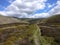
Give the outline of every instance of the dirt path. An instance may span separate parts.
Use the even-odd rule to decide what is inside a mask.
[[[37,29],[34,34],[34,39],[35,45],[41,45],[40,42],[38,35],[37,37],[38,30],[40,33],[40,30],[38,26],[37,27],[36,25]]]
[[[38,38],[36,34],[36,33],[35,31],[34,39],[35,45],[40,45],[39,39]]]

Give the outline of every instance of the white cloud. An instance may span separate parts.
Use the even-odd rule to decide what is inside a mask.
[[[45,7],[45,2],[48,0],[17,0],[15,1],[11,4],[11,5],[6,8],[6,11],[3,11],[3,14],[10,16],[14,16],[23,17],[27,17],[37,10],[40,9],[44,9]],[[9,0],[11,1],[13,0]]]
[[[45,18],[56,14],[60,14],[60,1],[57,1],[56,6],[49,11],[45,13],[42,13],[36,14],[30,17],[35,18],[44,18],[45,16]],[[51,7],[55,4],[52,5],[49,4],[48,7]]]
[[[6,16],[13,16],[23,18],[21,17],[28,18],[37,18],[48,17],[55,14],[60,14],[60,1],[57,1],[56,6],[46,13],[34,14],[33,16],[32,13],[33,13],[37,10],[40,9],[44,9],[46,7],[45,2],[48,0],[17,0],[15,1],[14,1],[11,5],[6,8],[6,11],[0,12],[0,14],[2,14]],[[48,6],[49,8],[55,5],[55,4],[52,5],[48,3]]]
[[[2,15],[6,16],[6,13],[5,12],[1,12],[0,10],[0,15]]]
[[[31,18],[44,18],[49,17],[49,14],[47,13],[39,13],[41,14],[36,14],[32,16],[29,17]]]
[[[56,14],[60,14],[60,1],[57,1],[56,6],[52,9],[49,11],[50,16],[51,15]]]

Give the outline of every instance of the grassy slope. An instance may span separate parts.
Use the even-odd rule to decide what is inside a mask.
[[[0,16],[0,25],[3,24],[14,23],[28,23],[28,22],[16,19],[16,18],[5,16]]]
[[[30,27],[23,25],[25,24],[20,24],[18,23],[28,23],[24,21],[23,21],[10,17],[0,16],[0,25],[4,24],[8,24],[7,27],[1,26],[4,28],[0,28],[0,45],[14,45],[16,42],[16,45],[21,45],[25,44],[28,45],[30,43],[31,44],[30,40],[29,42],[29,37],[32,35],[29,33],[29,29],[28,28]],[[14,23],[10,26],[9,23]],[[13,24],[15,23],[17,23],[20,25]],[[25,38],[26,38],[26,39],[25,40]],[[24,43],[24,41],[25,41],[25,42]],[[20,42],[22,43],[19,43]],[[27,42],[28,42],[28,43],[27,44]]]
[[[50,45],[50,41],[49,43],[44,37],[41,37],[41,32],[38,31],[40,30],[37,25],[33,24],[31,24],[27,26],[23,25],[21,26],[19,25],[14,27],[13,25],[11,29],[11,26],[10,28],[6,28],[2,29],[1,27],[0,32],[0,44],[3,45],[15,45],[13,44],[20,45],[35,45],[37,41],[39,43],[42,45]],[[34,40],[36,39],[34,36],[34,34],[36,36],[38,40]],[[1,37],[2,37],[2,38],[1,39]],[[39,39],[39,42],[38,41]],[[35,41],[36,41],[36,42],[35,43]]]
[[[57,42],[57,44],[55,45],[60,45],[60,14],[56,15],[55,15],[51,17],[45,19],[40,22],[43,22],[39,25],[42,32],[43,37],[44,36],[53,37],[55,38],[55,42]]]
[[[23,26],[16,26],[16,27],[14,26],[12,28],[6,29],[5,27],[4,29],[0,29],[0,45],[13,45],[16,44],[16,45],[32,45],[32,44],[35,45],[36,44],[36,42],[34,42],[34,37],[33,37],[33,34],[35,34],[35,36],[37,36],[40,41],[40,43],[43,43],[41,45],[50,45],[53,44],[54,41],[54,38],[53,37],[46,37],[46,36],[42,36],[41,35],[39,36],[39,34],[41,34],[41,32],[35,30],[40,30],[36,27],[36,25],[33,25],[33,24],[29,25],[29,26],[24,26],[24,25]],[[57,34],[59,32],[60,28],[57,33],[55,32],[55,34],[57,34],[56,37],[57,40],[59,40],[60,38],[59,39],[57,35],[59,35],[59,34]],[[54,23],[47,23],[51,25],[54,24],[55,27],[57,23],[55,24]],[[60,26],[57,25],[59,28]],[[50,17],[48,21],[50,20]],[[35,31],[36,31],[36,34],[35,34]],[[47,28],[45,29],[46,30],[46,29],[48,30]],[[45,22],[47,22],[46,20]],[[59,16],[58,16],[59,17]],[[51,19],[52,19],[52,18]],[[54,21],[53,21],[54,22]],[[46,23],[45,24],[46,24]],[[43,28],[44,29],[44,28]],[[47,34],[46,35],[47,35]]]
[[[7,29],[2,29],[4,30],[0,29],[0,33],[1,37],[0,38],[1,40],[0,41],[2,44],[3,45],[12,45],[16,44],[13,42],[17,42],[15,43],[17,44],[19,45],[19,44],[23,45],[24,44],[28,45],[30,43],[32,43],[28,40],[31,35],[32,32],[31,31],[30,33],[28,28],[30,27],[22,26],[18,26],[16,27],[14,29],[14,27]],[[22,41],[27,41],[25,43]],[[2,37],[4,38],[1,38]],[[25,40],[25,38],[26,38],[26,39]],[[20,42],[22,43],[19,43]],[[28,42],[29,43],[27,43],[27,42]]]
[[[54,25],[60,25],[60,14],[56,15],[50,17],[43,20],[41,21],[44,22],[45,24]]]

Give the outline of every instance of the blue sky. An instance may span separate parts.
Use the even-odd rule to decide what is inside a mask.
[[[31,0],[0,0],[0,13],[3,13],[4,14],[6,13],[6,15],[8,15],[8,16],[17,16],[18,17],[19,16],[19,17],[34,17],[35,18],[36,16],[39,17],[40,14],[40,17],[43,17],[42,14],[45,14],[44,16],[46,16],[47,13],[49,13],[49,14],[52,13],[51,10],[55,10],[54,8],[58,7],[60,4],[57,4],[57,2],[59,3],[60,2],[60,0],[45,0],[45,1],[44,0],[41,0],[41,1],[40,0],[34,0],[34,1],[31,1]],[[22,7],[23,8],[22,11],[20,11]],[[17,13],[14,13],[14,11],[17,11]],[[27,3],[26,1],[28,1]],[[26,7],[28,7],[27,9]],[[28,10],[26,11],[26,9]],[[31,10],[29,10],[30,8]],[[9,13],[11,13],[10,15]],[[34,6],[31,5],[34,5]],[[20,11],[20,14],[19,11]],[[19,8],[17,9],[17,8]],[[12,9],[14,9],[12,10]],[[9,11],[7,12],[7,11]],[[28,11],[30,11],[28,12]],[[23,12],[21,13],[21,12]],[[35,16],[35,15],[37,15]],[[40,1],[40,2],[39,1]],[[36,5],[36,6],[35,6]],[[34,6],[35,6],[35,7]],[[24,7],[24,8],[23,7]],[[33,8],[33,9],[32,9]],[[60,9],[60,8],[59,9]],[[7,10],[7,11],[6,10]],[[59,11],[60,12],[60,11]],[[23,13],[24,12],[24,13]],[[58,12],[57,12],[58,13]],[[13,13],[14,13],[14,14]],[[33,15],[33,16],[32,16]],[[47,15],[48,16],[48,15]],[[34,16],[35,16],[35,17]]]
[[[10,0],[0,0],[0,11],[6,10],[4,9],[11,4],[9,1]],[[11,0],[13,1],[15,0]]]

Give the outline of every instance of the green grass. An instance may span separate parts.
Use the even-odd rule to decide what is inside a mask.
[[[39,42],[41,45],[51,45],[52,43],[54,43],[54,38],[51,37],[41,36],[41,32],[38,26],[36,24],[31,24],[27,26],[13,26],[8,28],[0,28],[0,33],[1,35],[6,35],[5,41],[2,42],[3,45],[14,45],[14,43],[15,41],[22,40],[27,37],[32,44],[32,45],[36,45],[36,42],[34,41],[34,35],[36,35],[39,40]],[[6,34],[3,34],[3,32]],[[15,30],[13,31],[13,30]],[[14,31],[16,31],[14,32]],[[7,35],[7,34],[9,34]],[[11,32],[12,31],[12,32]],[[36,34],[35,34],[36,33]],[[4,39],[3,40],[4,40]],[[18,44],[17,44],[18,45]]]
[[[33,34],[35,30],[33,30],[33,26],[34,27],[36,26],[28,25],[30,26],[25,27],[27,26],[14,26],[7,28],[0,28],[0,34],[2,35],[6,35],[6,38],[1,40],[6,40],[1,43],[4,45],[14,45],[14,42],[18,40],[22,40],[27,37],[27,39],[28,37],[31,42],[33,39]],[[13,30],[14,30],[14,31],[13,32]],[[11,31],[12,31],[12,32],[11,33]],[[14,32],[15,31],[17,32]],[[3,34],[4,33],[6,34]],[[8,35],[7,36],[7,34],[8,34]]]

